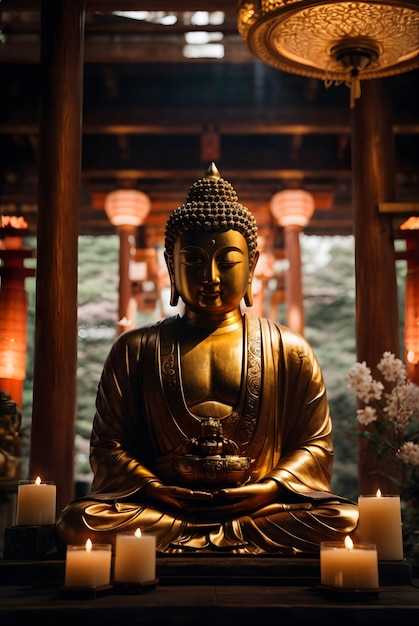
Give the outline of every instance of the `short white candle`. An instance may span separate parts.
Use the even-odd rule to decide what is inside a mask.
[[[84,546],[77,546],[71,545],[67,546],[65,572],[65,586],[69,587],[86,588],[94,588],[110,584],[112,550],[110,544],[95,544],[94,546],[89,538]]]
[[[396,495],[382,496],[380,490],[378,490],[376,496],[360,496],[358,500],[359,514],[359,531],[360,541],[364,542],[368,542],[376,544],[378,556],[379,560],[395,561],[403,560],[403,545],[400,496]]]
[[[330,542],[322,542],[320,555],[321,583],[331,587],[353,589],[374,589],[378,588],[378,565],[377,552],[375,546],[370,544],[354,544],[349,536],[347,536],[344,543]]]
[[[115,582],[142,582],[154,580],[156,576],[156,538],[152,535],[141,534],[141,532],[138,528],[134,534],[117,534],[115,548],[114,576]]]
[[[18,490],[16,520],[16,525],[50,525],[55,524],[56,518],[56,488],[55,484],[48,482],[42,482],[40,476],[34,481],[20,481],[18,485]]]

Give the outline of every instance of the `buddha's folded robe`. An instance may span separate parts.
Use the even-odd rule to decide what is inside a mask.
[[[156,534],[158,552],[225,550],[241,553],[277,552],[287,554],[297,552],[318,552],[321,540],[341,540],[356,530],[358,514],[355,504],[332,493],[330,483],[333,460],[332,431],[326,392],[321,370],[310,346],[302,337],[272,321],[245,314],[243,318],[243,374],[239,401],[232,412],[222,419],[223,436],[237,444],[240,455],[252,459],[251,475],[248,485],[272,479],[281,485],[277,502],[236,516],[224,513],[223,500],[216,495],[211,502],[199,501],[180,511],[160,506],[148,497],[147,485],[155,481],[168,485],[179,484],[175,469],[176,460],[184,450],[186,441],[200,435],[200,419],[187,408],[183,386],[179,344],[181,318],[174,316],[156,324],[124,333],[115,343],[106,361],[99,386],[91,442],[91,460],[94,477],[92,494],[68,505],[58,519],[58,531],[65,542],[79,542],[84,538],[113,543],[116,533],[136,531]]]

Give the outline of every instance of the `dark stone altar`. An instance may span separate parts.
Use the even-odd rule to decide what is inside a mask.
[[[313,623],[368,626],[373,622],[392,625],[401,620],[415,622],[419,613],[419,572],[415,572],[406,562],[390,563],[384,562],[379,564],[380,588],[377,597],[348,595],[344,593],[326,594],[319,588],[320,566],[318,558],[291,558],[264,556],[182,556],[158,556],[156,570],[158,585],[150,591],[127,594],[115,589],[85,597],[68,596],[62,589],[65,569],[65,560],[0,560],[0,620],[2,624],[56,626],[59,622],[74,623],[83,626],[97,623],[105,626],[117,623],[151,625],[158,624],[192,626],[199,624],[205,626],[253,626],[260,621],[276,623],[290,622],[294,625]]]

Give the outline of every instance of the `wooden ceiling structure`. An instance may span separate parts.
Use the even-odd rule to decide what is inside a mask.
[[[241,202],[254,212],[260,229],[275,227],[268,204],[275,191],[297,185],[315,194],[316,210],[306,232],[319,235],[352,234],[351,114],[348,89],[345,85],[326,87],[321,80],[285,73],[260,62],[247,50],[237,31],[236,1],[86,0],[83,82],[82,182],[80,197],[79,231],[81,235],[107,235],[115,232],[104,211],[105,195],[118,187],[135,187],[149,195],[152,209],[139,233],[139,246],[159,241],[169,212],[184,202],[190,185],[203,175],[210,161],[214,159],[223,177],[233,184]],[[28,234],[37,234],[37,171],[41,3],[37,0],[4,0],[0,4],[0,25],[2,40],[0,47],[0,213],[24,217],[29,225]],[[419,70],[383,79],[391,95],[396,169],[396,201],[419,202]],[[187,32],[204,30],[224,46],[223,58],[188,58],[184,55]],[[149,22],[131,19],[112,12],[126,10],[164,12],[177,17],[173,24],[163,24],[156,13]],[[195,11],[224,12],[224,23],[205,26],[191,25]]]

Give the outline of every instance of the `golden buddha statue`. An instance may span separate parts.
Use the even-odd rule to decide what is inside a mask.
[[[330,483],[333,459],[332,427],[325,387],[319,364],[306,340],[280,324],[242,312],[241,301],[252,305],[252,279],[258,257],[256,224],[253,215],[239,203],[236,193],[212,163],[205,176],[191,186],[186,202],[172,213],[166,225],[165,256],[171,283],[171,304],[175,306],[180,296],[185,306],[185,314],[172,316],[157,323],[123,333],[116,340],[105,363],[98,390],[91,439],[92,493],[69,504],[56,520],[59,536],[66,543],[82,543],[89,537],[95,542],[114,543],[116,533],[140,531],[156,535],[157,552],[168,553],[229,551],[234,554],[276,554],[318,553],[322,540],[343,540],[346,535],[356,535],[358,515],[356,504],[332,493]]]

